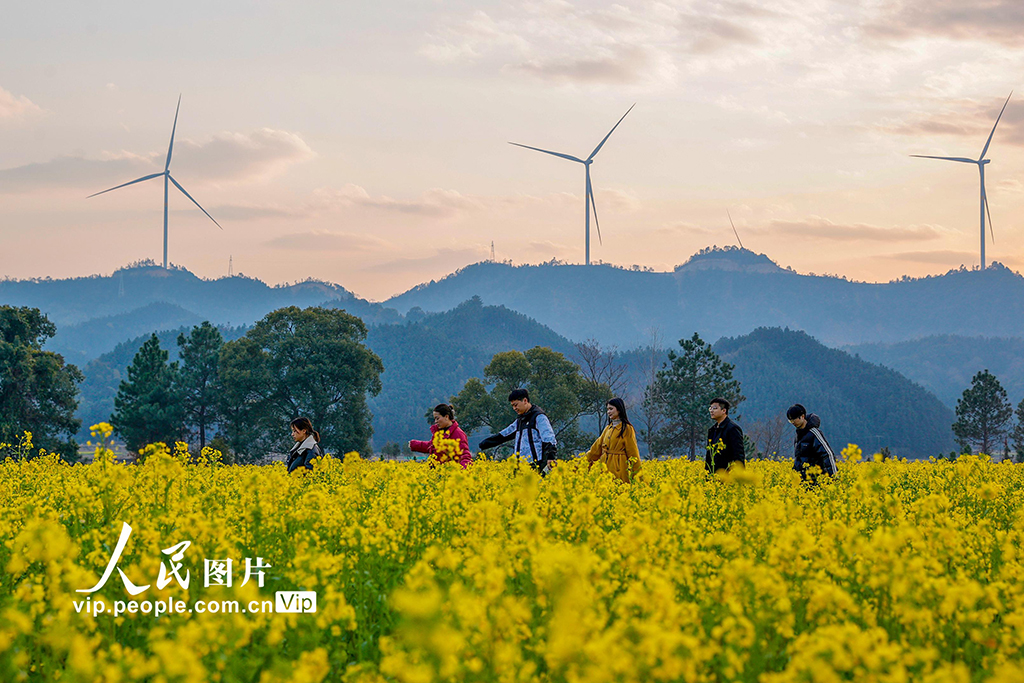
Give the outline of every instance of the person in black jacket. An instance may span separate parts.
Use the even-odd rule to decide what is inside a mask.
[[[814,414],[807,415],[805,407],[800,404],[795,404],[787,410],[787,417],[789,421],[796,429],[794,444],[794,469],[800,473],[802,480],[814,482],[816,477],[807,470],[812,467],[818,467],[822,472],[832,476],[836,475],[837,468],[834,454],[828,442],[820,430],[820,418]]]
[[[544,476],[557,457],[557,440],[550,420],[541,408],[531,403],[527,389],[519,388],[511,391],[509,395],[509,403],[518,416],[516,420],[500,432],[489,436],[480,442],[479,446],[482,451],[510,441],[514,441],[514,452],[527,459],[535,470]]]
[[[708,441],[705,459],[705,464],[709,474],[728,469],[734,463],[738,462],[741,466],[745,466],[745,458],[742,429],[727,416],[730,404],[725,398],[714,398],[709,404],[709,415],[715,423],[708,431]]]
[[[320,438],[318,432],[314,430],[311,420],[306,417],[298,417],[291,422],[291,434],[295,443],[288,455],[287,464],[289,473],[301,467],[313,470],[313,460],[324,455],[324,453],[319,444]]]

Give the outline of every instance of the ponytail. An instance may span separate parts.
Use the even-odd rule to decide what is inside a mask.
[[[442,403],[434,407],[432,411],[455,422],[455,408],[450,404]]]
[[[290,425],[298,430],[303,431],[313,436],[315,442],[320,443],[320,435],[313,427],[311,420],[307,417],[300,417],[291,421]]]

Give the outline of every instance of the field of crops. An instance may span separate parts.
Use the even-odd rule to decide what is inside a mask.
[[[52,457],[0,463],[0,680],[91,681],[658,681],[929,681],[1023,681],[1024,666],[1024,467],[965,456],[956,462],[863,462],[853,446],[836,480],[808,489],[785,463],[757,463],[735,476],[708,481],[699,462],[645,462],[643,481],[628,486],[580,460],[562,463],[544,480],[509,463],[476,462],[468,468],[327,459],[312,472],[286,473],[284,466],[234,467],[211,461],[190,464],[185,453],[152,452],[141,466],[114,464],[102,455],[91,465],[67,466]],[[228,612],[224,603],[254,604],[291,590],[316,592],[316,613]],[[233,586],[208,586],[206,561],[233,558]],[[170,604],[168,613],[113,613],[114,604],[135,600]],[[109,566],[125,522],[133,531],[104,587],[89,594]],[[254,576],[242,586],[245,558],[268,564],[262,589]],[[191,609],[200,601],[222,604],[220,612],[174,611],[176,602]],[[120,572],[133,584],[150,588],[130,596]]]

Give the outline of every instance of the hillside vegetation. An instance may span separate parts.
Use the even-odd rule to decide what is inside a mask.
[[[894,370],[868,362],[841,350],[826,347],[804,332],[777,328],[761,328],[745,336],[720,340],[713,348],[726,360],[736,366],[735,377],[740,380],[746,400],[740,408],[744,421],[769,420],[782,416],[791,404],[800,403],[821,417],[823,431],[837,451],[850,442],[872,449],[889,447],[895,455],[903,457],[929,457],[953,449],[951,426],[954,420],[953,412],[932,394]],[[787,449],[790,445],[792,428],[787,423]]]
[[[1024,398],[1024,338],[992,338],[937,335],[911,341],[891,344],[866,344],[851,346],[847,349],[867,360],[893,368],[931,391],[948,407],[953,408],[977,372],[987,369],[997,377],[1015,406]]]

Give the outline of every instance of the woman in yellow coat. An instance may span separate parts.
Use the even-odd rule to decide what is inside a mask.
[[[638,478],[641,466],[635,430],[629,421],[623,400],[619,398],[612,398],[606,403],[609,422],[588,453],[588,460],[591,466],[598,461],[604,464],[609,471],[621,480],[628,483]]]

